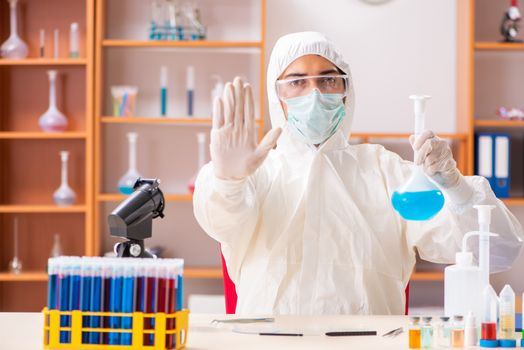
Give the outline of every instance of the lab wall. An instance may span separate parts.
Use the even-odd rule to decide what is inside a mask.
[[[412,104],[407,96],[417,93],[433,95],[427,111],[427,128],[442,133],[455,133],[456,95],[456,0],[392,0],[382,5],[370,5],[361,0],[267,0],[267,55],[269,59],[270,49],[281,35],[292,32],[313,30],[325,33],[340,49],[351,68],[356,96],[354,131],[360,132],[404,133],[413,130]]]

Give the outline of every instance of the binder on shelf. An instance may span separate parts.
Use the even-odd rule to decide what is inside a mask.
[[[510,186],[510,135],[505,133],[480,133],[476,135],[476,153],[475,157],[476,163],[476,174],[485,177],[489,182],[495,194],[499,198],[508,198]]]

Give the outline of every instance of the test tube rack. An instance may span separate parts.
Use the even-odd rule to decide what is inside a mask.
[[[102,312],[87,312],[76,310],[71,311],[49,310],[46,306],[42,311],[44,318],[44,349],[116,349],[153,350],[166,349],[166,340],[170,336],[176,338],[176,347],[167,349],[180,349],[185,348],[188,331],[188,318],[189,310],[185,309],[171,314],[161,313],[144,313],[140,312],[126,313]],[[132,328],[93,328],[83,327],[83,317],[132,317]],[[131,345],[86,344],[82,342],[82,336],[84,332],[95,333],[99,333],[101,338],[103,334],[115,333],[126,334],[131,334]],[[66,343],[60,342],[60,332],[71,332],[70,341]],[[154,334],[154,345],[144,345],[144,336],[148,334]],[[154,320],[154,329],[144,329],[145,319]],[[61,317],[70,317],[70,326],[61,326]],[[169,320],[173,320],[174,325],[173,329],[168,329]]]

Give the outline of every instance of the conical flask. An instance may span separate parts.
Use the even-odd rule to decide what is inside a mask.
[[[195,193],[194,192],[195,186],[195,182],[198,174],[201,168],[205,165],[206,161],[206,133],[204,132],[199,132],[201,133],[197,133],[198,151],[198,167],[195,173],[190,180],[188,184],[188,189],[191,194]]]
[[[424,172],[422,165],[414,166],[412,175],[406,183],[399,189],[394,192],[391,199],[393,207],[404,220],[422,221],[431,219],[441,210],[445,202],[443,194],[435,184],[431,182]],[[431,96],[414,95],[409,97],[414,101],[415,119],[415,136],[417,137],[424,131],[425,111],[425,103]]]
[[[74,191],[70,187],[68,184],[68,167],[69,151],[60,151],[61,163],[61,184],[59,188],[55,191],[53,195],[53,199],[56,205],[61,206],[70,206],[74,204],[76,200],[76,195]]]
[[[129,148],[129,168],[126,173],[122,176],[118,182],[118,188],[120,193],[128,195],[134,192],[133,187],[136,181],[141,175],[138,173],[136,165],[137,162],[136,149],[138,134],[134,132],[127,133]]]
[[[18,36],[17,29],[17,4],[18,0],[8,0],[10,5],[10,35],[8,39],[0,46],[0,56],[4,58],[11,59],[25,59],[28,55],[28,48],[24,41]]]
[[[47,110],[39,119],[39,125],[41,129],[45,132],[58,132],[65,131],[67,128],[68,122],[64,114],[60,112],[57,108],[56,103],[56,84],[57,70],[48,70],[49,84],[49,106]]]
[[[52,258],[54,257],[58,257],[63,255],[61,242],[59,234],[54,234],[53,239],[53,245],[51,251],[50,257]]]
[[[14,229],[13,233],[14,245],[13,259],[9,262],[9,269],[11,273],[18,274],[22,272],[22,263],[19,257],[19,252],[18,250],[19,246],[19,242],[18,217],[14,217]]]

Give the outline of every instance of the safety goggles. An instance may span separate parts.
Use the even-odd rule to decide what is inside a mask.
[[[349,82],[348,75],[321,75],[317,76],[308,76],[279,80],[276,81],[276,91],[279,99],[284,100],[309,94],[313,89],[317,89],[324,94],[342,94],[346,96],[349,90]]]

